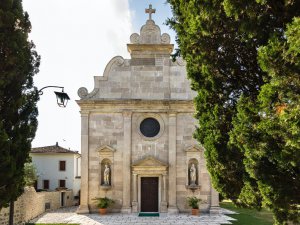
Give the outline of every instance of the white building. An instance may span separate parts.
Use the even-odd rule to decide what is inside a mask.
[[[37,170],[38,179],[36,185],[36,189],[43,189],[51,191],[58,189],[56,188],[63,189],[65,188],[73,190],[73,196],[79,196],[81,172],[80,170],[81,166],[81,155],[77,151],[73,151],[60,147],[57,142],[56,145],[34,148],[31,149],[30,156],[32,157],[32,161],[35,166]]]

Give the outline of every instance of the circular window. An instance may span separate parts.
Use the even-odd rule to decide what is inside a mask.
[[[140,130],[142,134],[146,137],[151,138],[157,136],[160,131],[160,124],[156,119],[152,118],[145,118],[140,124]]]

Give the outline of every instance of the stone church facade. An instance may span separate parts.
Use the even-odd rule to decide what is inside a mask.
[[[136,212],[166,212],[170,213],[185,212],[190,210],[186,202],[187,197],[192,196],[200,197],[203,201],[200,206],[200,210],[209,212],[218,212],[219,204],[218,193],[212,188],[204,157],[204,150],[193,138],[196,122],[193,116],[194,112],[193,99],[195,94],[190,88],[190,83],[187,79],[185,62],[179,58],[174,62],[170,59],[170,55],[173,50],[173,44],[170,44],[170,36],[165,33],[161,35],[160,29],[151,18],[152,8],[148,8],[149,18],[141,29],[139,34],[135,33],[131,35],[127,49],[131,55],[131,59],[125,59],[119,56],[115,57],[107,64],[103,76],[94,77],[95,86],[93,91],[89,93],[86,88],[80,88],[77,93],[81,99],[77,101],[81,111],[81,150],[82,158],[80,206],[77,213],[88,213],[97,210],[93,198],[106,196],[115,200],[115,204],[111,207],[111,211],[127,213]]]

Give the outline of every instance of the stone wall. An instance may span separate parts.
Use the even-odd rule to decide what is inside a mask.
[[[29,220],[34,218],[46,211],[45,207],[47,202],[49,206],[49,210],[60,208],[61,204],[61,192],[57,191],[53,192],[36,192],[34,188],[30,187],[26,187],[24,193],[19,197],[17,201],[15,201],[14,208],[14,224],[22,224],[29,221]],[[0,225],[7,225],[9,218],[9,208],[3,208],[0,212]],[[67,190],[69,191],[65,191],[65,206],[72,206],[73,202],[73,195],[71,190]]]
[[[144,158],[148,156],[152,156],[158,159],[163,162],[168,163],[168,117],[167,113],[133,113],[132,120],[132,142],[131,163],[133,163]],[[142,120],[149,117],[157,118],[160,122],[160,127],[162,134],[155,138],[151,140],[149,140],[143,136],[140,132],[140,124]]]
[[[100,90],[97,94],[97,98],[110,99],[179,99],[183,100],[190,99],[196,95],[190,88],[190,82],[186,77],[186,71],[185,66],[179,66],[178,63],[173,63],[169,58],[169,54],[165,57],[141,58],[125,59],[118,57],[113,58],[108,65],[112,64],[108,73],[97,80]]]
[[[190,210],[186,202],[187,196],[195,196],[203,200],[200,206],[201,211],[209,211],[210,202],[211,194],[211,187],[209,174],[206,168],[206,164],[203,151],[195,152],[193,151],[188,153],[187,150],[192,147],[198,145],[197,141],[193,138],[193,134],[197,123],[192,113],[178,113],[177,116],[176,146],[177,154],[177,177],[176,181],[177,187],[177,206],[181,212],[189,212]],[[187,188],[188,182],[188,166],[189,160],[194,158],[198,161],[197,170],[198,181],[199,189],[192,191]]]
[[[123,129],[123,117],[122,113],[94,113],[90,115],[89,140],[89,194],[89,203],[91,207],[91,211],[97,211],[96,203],[93,199],[97,197],[102,197],[106,196],[115,200],[114,209],[119,211],[122,205],[123,178],[122,174],[122,161],[123,139],[124,134]],[[111,184],[113,188],[109,190],[104,190],[100,188],[101,173],[101,169],[100,167],[101,163],[99,155],[99,147],[103,146],[109,146],[117,150],[114,153],[111,166],[111,173],[112,177]]]
[[[106,196],[115,200],[116,204],[112,207],[112,211],[119,212],[122,206],[123,186],[123,168],[124,134],[124,119],[122,113],[93,112],[90,116],[89,140],[90,144],[89,149],[89,204],[92,212],[97,210],[93,198]],[[210,206],[211,196],[211,188],[209,175],[206,166],[203,149],[187,152],[188,149],[198,145],[193,136],[197,122],[193,117],[193,113],[188,112],[176,113],[177,126],[176,127],[176,140],[177,162],[176,171],[177,175],[176,182],[176,201],[179,211],[189,213],[190,209],[187,205],[186,200],[187,196],[195,195],[203,200],[201,207],[201,211],[208,211]],[[169,125],[168,114],[163,112],[152,113],[146,112],[138,112],[132,113],[131,144],[131,153],[130,164],[139,161],[147,156],[151,156],[159,160],[168,164],[168,156],[169,146],[168,142],[169,132]],[[109,146],[115,150],[111,159],[111,173],[112,171],[111,189],[102,189],[100,185],[101,175],[101,162],[105,157],[100,157],[100,149],[104,146]],[[148,117],[154,117],[160,121],[162,134],[152,140],[147,140],[139,131],[139,125],[142,120]],[[189,160],[196,158],[198,163],[197,166],[198,182],[199,188],[193,192],[187,188],[188,182],[188,167]],[[133,188],[131,188],[131,197],[130,201],[133,201]],[[131,177],[126,178],[130,181]],[[167,175],[167,182],[169,178]]]

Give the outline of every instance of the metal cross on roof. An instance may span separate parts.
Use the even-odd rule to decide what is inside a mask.
[[[145,13],[149,13],[149,20],[152,20],[151,14],[154,13],[155,13],[156,9],[152,9],[152,4],[150,4],[148,9],[145,9]]]

